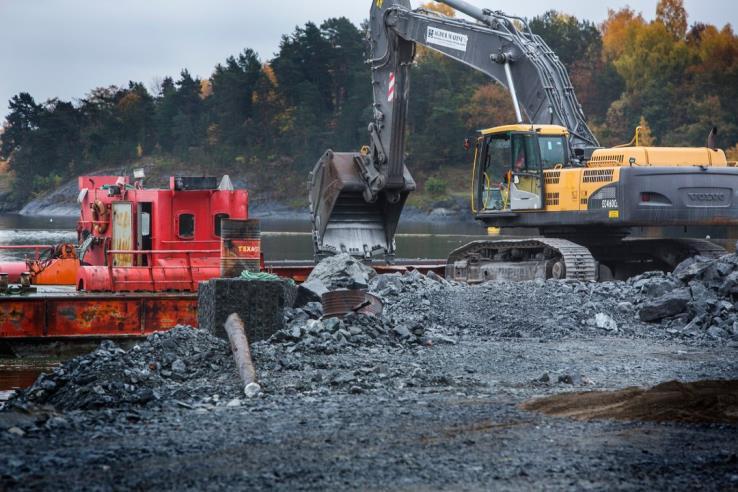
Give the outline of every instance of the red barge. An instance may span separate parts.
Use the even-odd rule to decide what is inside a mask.
[[[234,189],[227,175],[221,180],[204,177],[171,177],[167,189],[145,189],[142,183],[143,176],[141,172],[133,178],[114,176],[84,176],[79,178],[80,218],[77,227],[78,243],[50,246],[7,246],[2,249],[25,249],[35,253],[31,259],[0,264],[0,341],[108,337],[139,337],[180,324],[197,325],[197,283],[220,276],[222,221],[226,219],[248,219],[248,191]],[[262,258],[261,269],[302,282],[314,267],[312,262],[276,262],[265,264]],[[445,265],[434,263],[413,267],[442,273]],[[382,272],[403,271],[407,266],[378,266]]]

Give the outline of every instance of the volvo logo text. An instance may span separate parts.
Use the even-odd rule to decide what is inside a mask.
[[[723,202],[727,199],[724,193],[689,193],[688,196],[690,200],[697,202]]]

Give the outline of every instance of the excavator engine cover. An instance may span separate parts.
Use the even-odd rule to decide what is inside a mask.
[[[403,171],[404,185],[398,189],[379,192],[374,200],[367,201],[368,178],[362,173],[362,161],[365,157],[359,153],[338,153],[328,150],[316,165],[310,177],[309,190],[309,201],[313,227],[313,242],[316,261],[331,255],[345,252],[364,259],[383,258],[389,261],[394,257],[395,251],[394,237],[402,210],[409,193],[415,189],[415,183],[405,166]]]

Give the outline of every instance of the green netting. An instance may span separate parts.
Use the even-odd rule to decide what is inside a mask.
[[[293,283],[292,279],[283,279],[276,275],[270,273],[264,272],[259,272],[243,271],[240,276],[241,279],[252,281],[272,281],[287,280],[291,283]]]

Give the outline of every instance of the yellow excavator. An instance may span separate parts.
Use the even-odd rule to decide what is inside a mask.
[[[448,279],[473,283],[491,280],[574,279],[583,281],[621,279],[650,270],[670,270],[690,255],[717,256],[726,253],[722,247],[703,239],[636,239],[629,237],[634,227],[738,225],[738,169],[728,166],[724,152],[715,147],[715,128],[704,148],[640,147],[637,132],[632,146],[602,148],[588,127],[565,67],[541,37],[533,34],[524,19],[476,7],[462,0],[440,0],[475,20],[471,22],[411,7],[408,0],[374,0],[371,9],[368,39],[371,57],[374,119],[369,126],[370,145],[355,153],[326,152],[311,172],[309,194],[316,259],[343,251],[367,259],[382,258],[391,262],[395,254],[394,237],[404,203],[416,186],[405,164],[405,122],[410,91],[410,73],[417,43],[483,72],[509,89],[517,120],[515,124],[482,130],[475,142],[468,142],[474,151],[471,205],[475,218],[491,228],[537,228],[540,237],[475,241],[449,254],[446,273]]]

